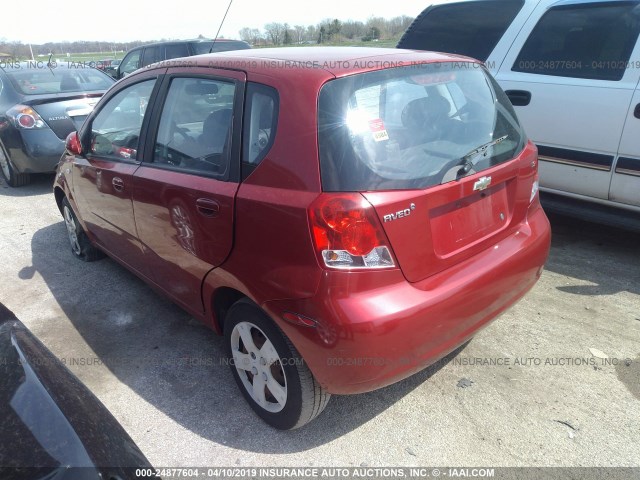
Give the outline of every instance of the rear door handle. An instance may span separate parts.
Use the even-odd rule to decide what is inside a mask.
[[[206,217],[213,217],[217,216],[220,210],[220,206],[218,202],[214,200],[206,198],[200,198],[196,200],[196,205],[198,212],[202,215]]]
[[[119,177],[113,177],[112,182],[113,189],[119,192],[122,192],[124,188],[124,181]]]
[[[507,90],[505,92],[511,102],[513,106],[526,106],[530,104],[531,98],[531,92],[522,90]]]
[[[637,104],[634,110],[634,114],[635,118],[640,119],[640,103],[638,104]]]

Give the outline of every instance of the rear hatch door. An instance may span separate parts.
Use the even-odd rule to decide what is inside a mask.
[[[529,144],[507,97],[483,66],[471,61],[445,61],[363,73],[329,81],[321,90],[319,101],[319,145],[323,191],[360,192],[375,209],[400,267],[408,281],[416,282],[445,269],[495,244],[525,218],[537,166],[535,147]]]
[[[416,282],[452,266],[494,245],[514,230],[525,216],[529,203],[536,154],[535,147],[529,146],[518,158],[461,179],[421,190],[374,192],[363,192],[363,196],[373,205],[404,276],[411,282]]]

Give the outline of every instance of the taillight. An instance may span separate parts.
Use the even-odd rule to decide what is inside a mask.
[[[371,268],[387,268],[395,266],[387,241],[372,206],[359,194],[338,194],[322,193],[309,208],[309,215],[315,248],[322,262],[327,267],[346,269]]]
[[[46,124],[39,114],[29,106],[18,104],[7,111],[7,115],[12,121],[15,127],[26,129],[34,129],[47,128]]]

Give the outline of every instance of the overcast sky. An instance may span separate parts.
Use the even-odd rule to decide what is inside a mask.
[[[228,4],[228,0],[175,0],[155,3],[130,0],[110,0],[102,2],[79,2],[75,0],[31,0],[29,4],[28,13],[16,20],[15,14],[5,18],[0,29],[0,37],[12,41],[39,44],[49,41],[97,40],[114,41],[153,40],[163,38],[183,39],[196,37],[200,34],[210,38],[215,35]],[[229,13],[221,31],[222,36],[229,38],[239,38],[238,31],[244,27],[263,29],[265,23],[274,22],[305,25],[315,24],[326,18],[337,18],[341,20],[365,20],[371,16],[390,18],[402,15],[416,16],[429,4],[430,0],[321,0],[312,2],[301,0],[233,0]]]

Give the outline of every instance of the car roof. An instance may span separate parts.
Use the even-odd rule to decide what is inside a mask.
[[[179,66],[181,62],[191,66],[223,68],[273,76],[288,75],[292,73],[300,75],[316,75],[338,77],[382,69],[426,63],[461,61],[479,63],[476,59],[453,54],[386,48],[352,47],[290,47],[286,48],[273,48],[238,50],[201,55],[180,59],[174,59],[152,65],[146,68],[165,68],[172,65]]]
[[[195,39],[173,40],[168,40],[150,43],[141,45],[137,47],[132,48],[131,50],[153,46],[158,46],[172,44],[193,43],[197,43],[214,42],[215,39],[201,38],[197,38]],[[234,42],[243,43],[247,43],[241,40],[219,38],[215,40],[216,43]]]

